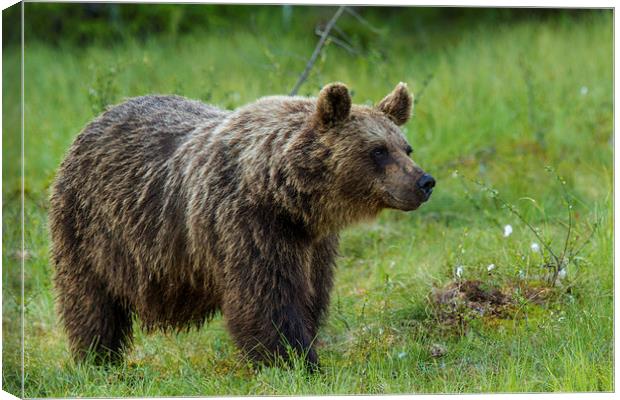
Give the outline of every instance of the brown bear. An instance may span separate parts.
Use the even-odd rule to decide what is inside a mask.
[[[402,82],[375,107],[352,105],[348,88],[338,82],[325,86],[316,98],[276,96],[264,98],[231,112],[176,96],[148,96],[133,98],[104,112],[79,134],[62,163],[52,189],[49,219],[59,312],[77,360],[91,351],[102,360],[118,359],[132,341],[132,317],[137,317],[145,330],[177,330],[201,325],[220,310],[235,343],[256,361],[290,360],[290,354],[298,354],[311,367],[319,362],[312,344],[328,305],[340,229],[352,223],[374,217],[384,208],[414,210],[430,197],[435,181],[410,159],[411,147],[398,127],[411,117],[412,97]]]

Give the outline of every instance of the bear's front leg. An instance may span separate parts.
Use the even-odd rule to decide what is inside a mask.
[[[294,243],[274,242],[267,241],[268,247],[261,249],[252,244],[247,255],[242,249],[246,246],[236,246],[237,251],[233,258],[237,261],[248,261],[227,266],[222,310],[229,331],[237,344],[255,361],[272,362],[279,358],[290,363],[289,349],[302,358],[313,371],[318,367],[318,358],[316,352],[312,347],[313,338],[311,332],[313,325],[310,314],[312,298],[310,294],[310,283],[304,273],[303,251],[295,247]]]

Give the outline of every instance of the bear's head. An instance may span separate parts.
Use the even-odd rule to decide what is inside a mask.
[[[405,83],[399,83],[394,90],[374,107],[353,105],[347,87],[340,83],[333,83],[324,87],[316,100],[316,108],[313,115],[314,125],[321,142],[331,151],[330,168],[333,179],[331,190],[336,192],[337,199],[343,206],[351,209],[349,221],[366,216],[373,216],[384,207],[407,211],[414,210],[430,198],[435,183],[434,179],[423,171],[411,158],[412,148],[399,128],[409,120],[414,100]]]

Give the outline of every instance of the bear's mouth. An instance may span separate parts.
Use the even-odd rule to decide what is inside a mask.
[[[390,208],[396,209],[404,211],[413,211],[419,208],[424,201],[419,200],[417,197],[412,200],[404,200],[397,197],[388,191],[385,191],[388,197],[387,205]]]

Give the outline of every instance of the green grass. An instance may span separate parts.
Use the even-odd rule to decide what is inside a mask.
[[[413,158],[439,181],[431,201],[415,213],[384,212],[377,221],[349,228],[343,234],[330,315],[318,337],[324,373],[308,376],[300,368],[255,370],[243,363],[219,317],[200,330],[174,335],[137,333],[134,349],[122,364],[106,368],[73,362],[55,312],[46,226],[48,191],[57,167],[74,138],[103,104],[149,93],[176,93],[233,108],[265,95],[289,93],[316,40],[306,31],[253,33],[249,31],[134,42],[80,49],[68,45],[57,48],[27,40],[25,70],[25,232],[28,257],[25,261],[25,395],[30,397],[276,394],[440,393],[471,392],[613,391],[612,142],[613,101],[612,80],[612,12],[597,12],[577,18],[522,20],[500,26],[481,24],[456,29],[423,27],[414,35],[389,26],[371,39],[366,56],[355,56],[330,44],[299,94],[312,96],[328,81],[343,81],[352,88],[355,103],[377,102],[399,81],[406,81],[417,94],[426,78],[433,75],[404,131],[415,149]],[[518,206],[533,225],[542,228],[557,248],[563,240],[565,209],[559,184],[543,167],[551,164],[564,177],[575,204],[575,217],[582,237],[587,231],[584,227],[600,217],[602,223],[581,255],[579,266],[568,266],[569,293],[560,288],[556,299],[542,306],[527,305],[511,320],[473,320],[463,336],[439,326],[432,315],[428,296],[434,286],[443,286],[452,280],[455,266],[464,265],[464,278],[503,284],[517,281],[520,270],[531,280],[540,272],[540,257],[529,250],[534,237],[516,217],[495,204],[476,187],[452,176],[454,170],[492,185],[508,201]],[[20,248],[19,205],[19,135],[3,135],[3,266],[3,389],[18,394],[21,389],[19,340],[14,333],[19,332],[20,270],[15,251]],[[430,348],[437,343],[448,349],[444,357],[431,357]],[[506,239],[495,221],[514,226],[514,233]],[[17,74],[19,65],[6,64],[5,73]],[[4,89],[16,91],[18,80],[14,80]],[[491,262],[498,266],[490,275],[485,268]]]

